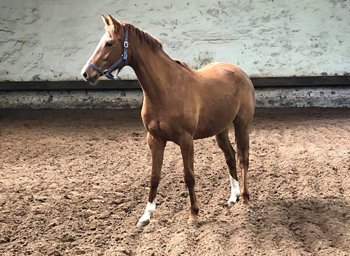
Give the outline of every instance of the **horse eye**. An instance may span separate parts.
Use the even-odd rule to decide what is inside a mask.
[[[108,42],[106,42],[105,47],[109,47],[112,46],[112,43]]]

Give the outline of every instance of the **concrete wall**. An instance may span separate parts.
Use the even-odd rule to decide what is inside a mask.
[[[217,1],[209,0],[164,0],[160,1],[148,0],[74,0],[0,0],[0,81],[30,81],[49,80],[53,81],[80,80],[80,70],[92,53],[104,30],[100,15],[109,13],[118,19],[127,21],[149,32],[162,41],[166,52],[172,57],[181,59],[195,69],[212,61],[224,61],[239,65],[250,75],[258,77],[291,76],[342,75],[346,72],[350,73],[350,0],[312,0],[308,1],[278,0],[235,0],[231,1],[221,0]],[[129,69],[122,72],[122,79],[135,79],[134,73]]]
[[[82,90],[68,91],[59,91],[0,91],[0,109],[9,108],[23,108],[40,109],[44,108],[57,109],[92,109],[96,108],[101,109],[128,109],[141,107],[143,98],[141,90],[121,90],[86,91]],[[329,108],[339,107],[350,108],[350,90],[346,86],[328,87],[278,88],[256,88],[256,106],[269,108],[280,107],[331,107]]]

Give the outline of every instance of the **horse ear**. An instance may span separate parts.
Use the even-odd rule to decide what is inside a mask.
[[[116,29],[118,29],[120,25],[120,23],[116,20],[109,14],[108,13],[109,23],[111,25]]]
[[[102,16],[103,21],[107,27],[108,26],[110,25],[110,24],[108,19],[103,15]]]

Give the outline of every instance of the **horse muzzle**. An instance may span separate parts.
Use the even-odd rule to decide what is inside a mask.
[[[98,80],[98,76],[96,75],[89,77],[86,72],[83,72],[82,76],[84,77],[84,80],[88,82],[92,85],[96,85]]]

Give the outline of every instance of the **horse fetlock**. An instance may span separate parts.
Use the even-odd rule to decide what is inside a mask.
[[[249,205],[249,203],[250,197],[248,192],[242,192],[241,197],[242,199],[242,203],[245,205]]]
[[[237,180],[230,175],[231,194],[229,199],[227,203],[230,204],[232,204],[238,201],[241,193],[240,194],[239,184]]]
[[[193,175],[186,175],[185,173],[184,181],[185,179],[185,183],[189,189],[190,188],[191,188],[195,186],[195,179]]]
[[[156,199],[154,199],[153,202],[148,202],[144,213],[140,219],[139,220],[137,226],[139,227],[143,227],[149,224],[150,223],[150,219],[152,218],[155,211],[156,205]]]
[[[193,205],[195,206],[191,206],[191,215],[193,215],[197,216],[199,212],[199,206],[197,205]]]

